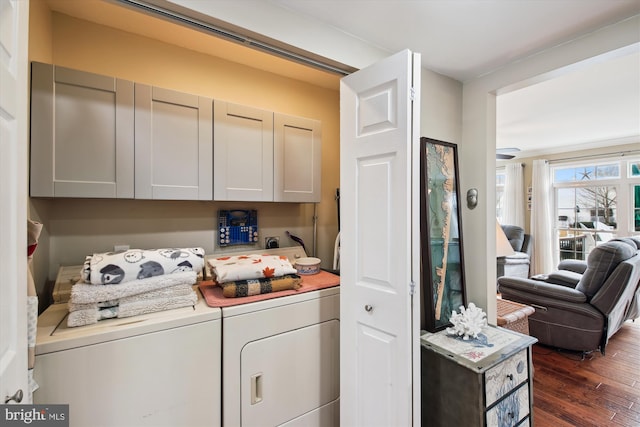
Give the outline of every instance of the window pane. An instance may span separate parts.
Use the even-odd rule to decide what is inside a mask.
[[[554,172],[554,182],[570,182],[575,180],[575,168],[563,168],[561,169],[555,169]]]
[[[579,209],[579,221],[599,222],[611,226],[616,226],[616,199],[617,195],[615,187],[609,186],[601,186],[597,187],[592,187],[580,188],[576,190],[577,211]]]
[[[595,179],[595,169],[592,165],[587,167],[576,168],[576,180],[581,181],[588,181],[594,179]]]
[[[633,161],[635,162],[630,162],[630,176],[633,177],[639,177],[640,175],[640,161]]]
[[[608,165],[601,165],[596,167],[596,179],[603,179],[620,178],[620,169],[618,164],[610,164]]]

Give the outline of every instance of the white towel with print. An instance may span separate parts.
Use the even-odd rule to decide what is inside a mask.
[[[286,256],[251,254],[253,255],[245,255],[227,256],[207,260],[215,280],[219,283],[223,283],[241,280],[245,280],[277,277],[289,274],[296,274],[297,272]]]
[[[84,282],[95,285],[101,285],[120,284],[132,281],[151,277],[188,271],[201,271],[204,266],[204,250],[200,248],[165,248],[148,250],[130,249],[125,251],[102,253],[96,253],[91,256],[87,256],[81,273]]]

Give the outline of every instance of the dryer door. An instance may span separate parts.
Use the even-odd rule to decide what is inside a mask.
[[[332,320],[254,341],[244,347],[241,354],[241,419],[243,427],[254,426],[276,426],[325,406],[329,409],[334,405],[326,405],[339,398],[339,320]],[[328,425],[337,425],[338,419],[326,419],[319,417]]]

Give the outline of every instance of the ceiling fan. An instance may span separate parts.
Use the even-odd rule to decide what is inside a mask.
[[[499,148],[497,149],[496,150],[496,159],[499,160],[507,160],[515,158],[515,154],[508,154],[511,153],[519,152],[521,150],[518,148]]]

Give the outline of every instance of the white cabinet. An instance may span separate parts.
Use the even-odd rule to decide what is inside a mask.
[[[221,101],[215,101],[214,108],[214,200],[263,201],[288,202],[320,202],[321,166],[321,122],[316,120],[267,111]]]
[[[31,197],[127,198],[146,199],[290,202],[304,203],[320,201],[321,161],[321,123],[316,120],[292,116],[124,80],[47,64],[32,62],[31,161]]]
[[[31,142],[31,171],[30,194],[36,197],[71,197],[134,198],[134,82],[42,63],[32,62]]]
[[[274,120],[274,202],[319,202],[321,197],[321,142],[322,138],[321,129],[321,122],[316,120],[276,113]]]
[[[216,100],[214,106],[214,200],[251,201],[273,201],[273,112]]]
[[[212,99],[156,87],[136,83],[135,88],[135,199],[159,199],[212,200],[212,154],[213,146],[212,123]]]

